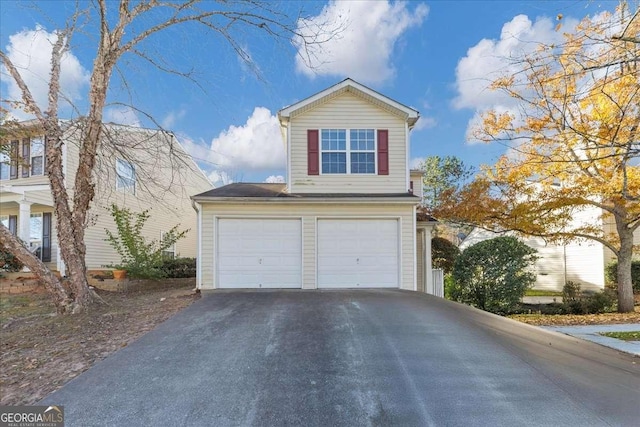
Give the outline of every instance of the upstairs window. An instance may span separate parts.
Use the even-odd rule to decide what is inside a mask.
[[[39,176],[44,174],[44,149],[45,151],[44,141],[42,137],[38,137],[36,138],[31,138],[30,147],[30,166],[31,176]]]
[[[376,165],[375,164],[375,138],[373,129],[352,129],[350,132],[350,173],[375,174]]]
[[[342,174],[346,173],[347,169],[346,131],[343,129],[323,129],[321,132],[322,168],[322,173],[327,174]]]
[[[326,174],[376,174],[376,144],[375,131],[372,129],[322,129],[320,137],[321,157],[321,173]]]
[[[122,159],[116,159],[116,190],[130,190],[135,192],[135,168],[133,164],[129,162]]]
[[[10,179],[10,156],[4,152],[0,152],[0,180],[6,180]]]

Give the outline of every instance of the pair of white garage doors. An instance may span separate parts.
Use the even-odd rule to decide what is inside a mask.
[[[394,219],[318,219],[317,224],[317,241],[303,241],[301,219],[221,219],[217,223],[217,282],[219,288],[302,288],[303,249],[308,254],[314,252],[313,247],[317,249],[317,287],[322,288],[347,288],[398,287],[399,233],[398,221]]]

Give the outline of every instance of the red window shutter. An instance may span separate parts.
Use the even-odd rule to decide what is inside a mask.
[[[308,175],[319,175],[319,130],[307,130],[307,141],[308,163]]]
[[[388,130],[383,130],[381,129],[377,131],[378,143],[378,175],[389,175],[389,165],[388,142]]]

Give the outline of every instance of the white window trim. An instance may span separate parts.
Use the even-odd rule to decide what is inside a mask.
[[[44,137],[33,137],[29,139],[29,176],[43,176],[45,169],[44,163],[45,157],[44,159],[45,153],[45,144]],[[42,173],[36,174],[33,173],[34,170],[33,165],[34,164],[33,159],[38,157],[42,157]],[[34,140],[39,140],[42,147],[42,154],[34,156],[33,144]]]
[[[132,190],[133,194],[135,194],[136,188],[136,170],[134,164],[126,160],[117,157],[115,165],[115,174],[116,172],[115,186],[116,190],[123,191],[128,190]],[[121,162],[127,165],[131,168],[132,173],[132,177],[122,176],[118,173],[118,163]],[[127,180],[133,180],[132,184],[128,185],[120,185],[120,178]]]
[[[319,175],[357,175],[370,176],[378,174],[378,148],[377,150],[378,141],[377,128],[320,128],[318,137],[319,155]],[[350,130],[373,130],[374,134],[374,150],[351,150],[350,143]],[[346,157],[346,173],[324,173],[322,163],[322,153],[345,153]],[[351,152],[356,153],[374,153],[374,172],[370,173],[351,173]],[[322,150],[322,130],[345,130],[345,150]]]

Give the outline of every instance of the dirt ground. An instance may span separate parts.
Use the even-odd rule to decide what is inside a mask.
[[[40,400],[115,351],[125,346],[190,304],[199,297],[190,287],[123,293],[97,291],[107,304],[93,307],[89,313],[70,316],[57,316],[47,294],[0,295],[0,405],[32,404]]]
[[[590,325],[621,324],[640,323],[640,306],[635,306],[635,313],[611,313],[580,315],[553,315],[531,314],[520,314],[508,316],[511,318],[526,323],[539,326],[567,326]]]

